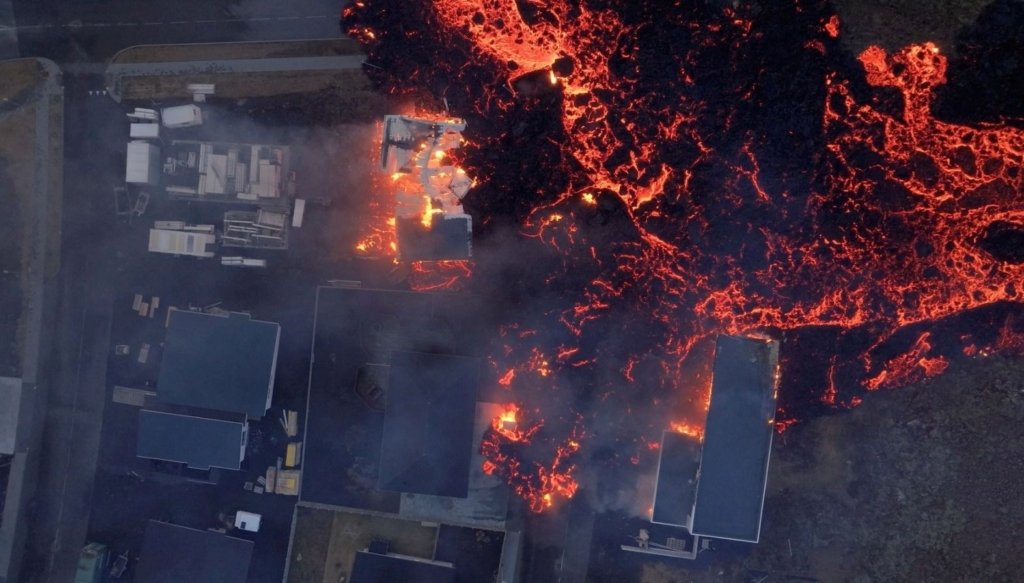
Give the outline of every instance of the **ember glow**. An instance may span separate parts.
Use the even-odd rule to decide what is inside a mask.
[[[840,48],[841,23],[825,2],[730,3],[730,7],[616,0],[521,2],[510,0],[435,0],[424,8],[395,0],[367,0],[345,12],[350,33],[365,43],[376,80],[390,93],[441,98],[469,122],[463,164],[479,182],[465,200],[477,224],[515,224],[523,288],[535,293],[517,298],[489,354],[496,382],[530,413],[530,439],[516,440],[494,426],[483,446],[487,471],[504,477],[535,511],[575,493],[574,460],[591,452],[616,450],[593,463],[610,467],[650,459],[664,429],[700,436],[703,415],[709,380],[695,377],[693,361],[708,361],[706,346],[719,333],[767,335],[784,339],[777,429],[790,427],[801,409],[833,410],[856,406],[865,391],[902,386],[944,372],[953,356],[980,355],[1022,344],[1011,321],[997,324],[979,340],[972,331],[951,333],[959,317],[999,305],[1022,302],[1024,262],[1000,253],[993,241],[1024,230],[1024,132],[1010,125],[955,125],[931,114],[936,89],[946,82],[947,58],[930,42],[889,53],[871,46],[853,62]],[[482,263],[472,285],[486,292],[507,293]]]
[[[399,264],[398,254],[397,217],[402,214],[418,216],[423,228],[429,230],[435,219],[443,215],[444,210],[437,207],[429,194],[419,194],[424,191],[423,176],[430,176],[428,183],[436,189],[438,184],[448,185],[468,179],[464,170],[450,165],[445,149],[428,150],[422,146],[417,157],[422,159],[410,169],[391,169],[373,173],[371,182],[372,196],[369,202],[368,220],[364,225],[364,233],[355,246],[358,256],[384,258]],[[472,270],[470,260],[443,260],[439,261],[408,261],[410,287],[419,291],[456,291],[462,289]],[[384,128],[382,124],[377,124],[378,139],[372,144],[369,161],[376,161],[381,155]],[[419,117],[447,121],[442,116],[420,113]],[[460,144],[441,143],[441,148],[455,148]]]

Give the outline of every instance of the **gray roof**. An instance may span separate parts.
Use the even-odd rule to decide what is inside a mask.
[[[686,526],[693,508],[696,486],[697,473],[700,462],[701,443],[698,439],[673,431],[663,432],[661,445],[651,522],[681,526]]]
[[[0,454],[9,455],[15,453],[18,443],[18,431],[22,398],[22,382],[20,378],[0,377]]]
[[[196,529],[150,520],[147,524],[140,558],[135,579],[136,583],[246,583],[253,549],[253,542],[210,531]]]
[[[378,488],[384,490],[463,498],[467,496],[479,373],[478,359],[458,356],[409,352],[393,352],[392,357],[383,432]]]
[[[691,532],[698,535],[752,542],[758,541],[772,437],[775,408],[775,379],[778,355],[778,343],[768,340],[721,335],[717,341],[711,398],[704,435],[704,443]]]
[[[213,467],[228,469],[238,469],[240,465],[244,423],[148,410],[141,410],[139,414],[138,457],[185,463],[192,468],[205,469]]]
[[[404,261],[423,260],[453,260],[470,259],[472,252],[471,218],[459,217],[444,218],[438,217],[433,220],[429,228],[424,227],[420,218],[399,218],[396,223],[396,230],[398,245],[398,252]]]
[[[411,557],[379,554],[366,551],[359,551],[356,555],[351,578],[351,583],[452,583],[454,579],[454,570],[452,566],[434,561],[421,560]]]
[[[171,312],[157,387],[157,399],[169,404],[246,414],[250,417],[259,418],[265,414],[271,397],[280,335],[280,326],[275,323],[252,320],[248,315],[234,313],[224,316],[189,311],[175,310]]]

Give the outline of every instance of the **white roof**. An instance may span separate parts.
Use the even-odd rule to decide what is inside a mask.
[[[126,161],[126,182],[130,183],[145,184],[150,183],[154,178],[152,171],[159,157],[159,150],[154,144],[143,141],[133,140],[128,143]]]
[[[0,377],[0,454],[14,454],[17,444],[17,434],[21,404],[22,382],[20,378]]]

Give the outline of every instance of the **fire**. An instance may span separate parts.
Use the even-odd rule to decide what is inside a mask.
[[[576,467],[570,460],[580,447],[579,435],[582,431],[575,427],[568,439],[556,446],[552,460],[547,463],[535,460],[527,461],[525,457],[535,437],[544,425],[542,420],[526,424],[522,418],[522,411],[517,404],[508,404],[492,421],[490,430],[484,437],[480,448],[485,458],[482,471],[490,475],[499,475],[509,483],[515,492],[525,500],[531,512],[540,512],[553,506],[558,498],[572,498],[578,490],[578,483],[573,476]]]
[[[773,422],[780,431],[794,422],[801,409],[854,407],[866,390],[896,387],[942,373],[958,353],[980,355],[1024,345],[1017,327],[961,336],[962,348],[937,326],[978,308],[1024,303],[1024,263],[1002,259],[982,246],[987,233],[1024,228],[1024,131],[1005,124],[958,125],[935,118],[931,106],[948,72],[946,57],[930,42],[891,53],[875,46],[863,51],[854,70],[839,50],[840,21],[825,5],[779,1],[769,10],[740,3],[722,9],[708,3],[470,0],[433,0],[422,10],[396,11],[397,0],[373,0],[346,13],[348,26],[387,67],[376,73],[387,91],[402,95],[432,90],[471,120],[462,164],[481,180],[473,218],[519,227],[525,289],[534,293],[496,338],[490,354],[499,383],[526,408],[516,410],[516,432],[538,427],[528,440],[514,440],[494,426],[483,446],[487,471],[503,477],[536,510],[575,490],[572,459],[585,435],[583,424],[598,418],[639,450],[635,464],[653,452],[646,444],[665,427],[699,436],[699,429],[674,419],[693,418],[707,407],[707,397],[684,370],[716,334],[767,332],[793,338],[803,350],[827,352],[810,396],[788,394],[784,376],[777,386],[782,404]],[[581,401],[596,409],[585,419],[555,417]],[[799,369],[806,355],[796,354],[781,369]],[[405,58],[414,49],[430,59]]]
[[[697,439],[703,439],[703,428],[686,422],[678,422],[674,421],[669,425],[672,431]]]

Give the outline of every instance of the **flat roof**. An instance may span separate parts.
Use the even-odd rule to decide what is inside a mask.
[[[173,309],[169,315],[169,322],[157,386],[157,399],[165,403],[245,414],[254,418],[262,417],[270,405],[281,327],[276,323],[254,320],[245,314],[218,315]]]
[[[22,396],[22,382],[20,378],[6,377],[0,377],[0,454],[9,455],[15,453],[18,443],[18,433]]]
[[[751,542],[758,541],[771,446],[774,430],[776,375],[778,356],[778,343],[770,340],[722,335],[717,340],[711,398],[705,429],[703,449],[691,532],[697,535]]]
[[[462,498],[467,497],[477,391],[480,379],[479,360],[470,357],[412,352],[396,351],[392,353],[381,447],[381,457],[377,487],[383,490]]]
[[[398,244],[398,252],[404,261],[422,260],[453,260],[470,259],[472,252],[471,218],[460,216],[445,218],[438,214],[431,223],[430,227],[424,227],[420,218],[400,218],[396,220],[396,233]]]
[[[379,554],[366,551],[359,551],[356,556],[350,583],[453,583],[455,570],[450,564],[393,554]]]
[[[211,531],[195,529],[153,520],[147,522],[141,554],[137,568],[135,580],[139,583],[246,583],[253,550],[253,542]]]
[[[197,469],[207,469],[213,467],[236,470],[240,467],[244,427],[243,423],[142,409],[139,413],[139,424],[137,453],[139,457],[183,463]]]
[[[652,522],[687,527],[689,517],[693,509],[698,469],[700,465],[701,451],[701,443],[699,439],[673,431],[665,431],[662,437],[652,514]]]
[[[400,494],[375,490],[379,472],[387,394],[389,390],[391,357],[394,352],[420,352],[474,355],[483,343],[480,336],[482,328],[467,305],[476,300],[471,297],[406,291],[332,287],[318,287],[303,453],[303,477],[300,498],[304,501],[398,513]],[[382,398],[369,398],[358,382],[360,370],[369,367],[380,374]]]
[[[477,401],[472,439],[467,448],[470,452],[468,493],[464,499],[404,492],[401,498],[399,513],[403,518],[476,528],[502,530],[506,527],[510,489],[503,479],[496,475],[483,472],[484,459],[480,449],[483,436],[491,427],[492,421],[502,413],[504,405]]]

